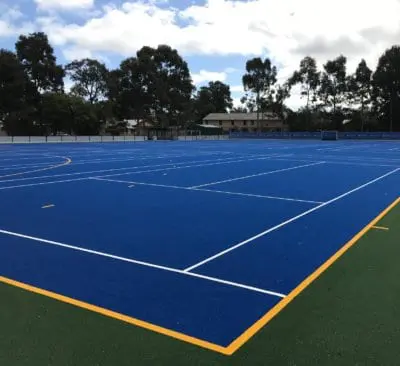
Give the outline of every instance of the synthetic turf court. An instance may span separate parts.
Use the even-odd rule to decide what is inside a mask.
[[[82,144],[0,145],[0,196],[1,204],[0,229],[0,273],[2,281],[38,292],[45,290],[47,295],[225,354],[233,354],[314,278],[304,281],[337,252],[400,195],[400,146],[394,142],[270,141],[161,142]]]

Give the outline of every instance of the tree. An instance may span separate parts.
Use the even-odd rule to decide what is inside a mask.
[[[48,134],[55,135],[60,132],[78,135],[91,135],[98,134],[101,126],[100,122],[96,113],[95,106],[79,97],[72,95],[48,92],[48,93],[43,94],[42,100],[42,113],[41,117],[43,126],[45,126]]]
[[[28,36],[21,35],[16,43],[16,50],[18,58],[30,80],[39,92],[45,92],[50,91],[55,92],[63,90],[63,77],[65,76],[65,72],[61,66],[56,64],[56,58],[54,55],[54,51],[49,42],[46,34],[41,32],[29,34]]]
[[[396,130],[400,130],[400,50],[400,46],[395,46],[385,51],[380,58],[375,72],[373,75],[373,82],[374,108],[378,115],[378,118],[384,122],[390,131]]]
[[[74,94],[88,100],[92,104],[96,103],[100,100],[105,98],[107,91],[107,83],[108,71],[104,63],[101,63],[96,60],[86,58],[81,60],[76,60],[66,65],[65,69],[67,74],[74,83],[70,93]]]
[[[245,106],[235,106],[237,107],[233,107],[231,111],[233,113],[247,113],[247,110]]]
[[[71,103],[71,97],[68,95],[59,93],[47,92],[42,95],[41,121],[44,131],[45,129],[44,135],[55,135],[61,132],[65,133],[72,134],[72,126],[70,105]]]
[[[224,113],[233,108],[233,103],[232,99],[229,85],[223,83],[219,81],[209,82],[208,86],[202,86],[195,97],[194,104],[196,119],[201,120],[209,113]]]
[[[324,66],[324,71],[322,75],[319,91],[319,95],[323,102],[325,107],[331,108],[332,115],[335,122],[335,128],[340,128],[339,120],[341,117],[338,113],[338,108],[344,102],[346,89],[347,89],[346,68],[347,58],[341,55],[335,59],[328,61]]]
[[[250,113],[257,112],[256,98],[250,93],[246,93],[240,100],[241,103],[246,111]]]
[[[350,102],[360,105],[361,119],[361,131],[365,130],[364,129],[364,116],[365,106],[369,103],[371,99],[372,87],[372,71],[368,67],[366,61],[362,59],[357,68],[355,74],[349,77],[348,83],[350,98]]]
[[[306,98],[306,108],[308,111],[310,100],[313,104],[316,100],[316,93],[320,80],[320,74],[318,71],[316,61],[313,57],[308,56],[301,60],[299,70],[294,72],[292,76],[288,79],[288,84],[291,88],[293,85],[300,84],[301,86],[301,96]]]
[[[150,107],[152,102],[151,95],[148,91],[147,79],[148,77],[143,66],[139,62],[138,58],[132,57],[122,61],[119,69],[111,71],[108,78],[108,97],[114,103],[114,114],[120,118],[118,119],[135,119],[139,120],[147,118],[150,114]]]
[[[290,98],[290,88],[289,83],[285,83],[282,85],[277,85],[274,90],[274,92],[272,96],[272,100],[269,102],[271,110],[275,113],[283,120],[285,119],[285,111],[286,109],[284,104],[286,99]]]
[[[264,61],[259,57],[246,61],[246,73],[242,76],[242,81],[245,91],[250,91],[254,96],[254,102],[257,113],[257,127],[259,130],[259,114],[265,104],[265,100],[268,100],[271,94],[271,89],[277,80],[277,71],[276,67],[272,65],[271,61],[267,57]],[[251,101],[252,97],[247,97],[247,103],[251,105],[253,102]]]
[[[13,52],[2,49],[0,51],[0,121],[2,121],[4,130],[10,135],[20,135],[33,133],[33,125],[31,115],[34,111],[33,105],[33,101],[36,96],[33,86],[27,78],[21,65],[16,56]]]
[[[137,52],[137,59],[139,71],[138,77],[140,78],[141,91],[145,99],[150,102],[150,111],[152,119],[161,127],[167,127],[171,125],[178,125],[182,123],[182,117],[190,107],[192,94],[194,88],[187,63],[181,57],[176,50],[166,45],[161,45],[156,48],[152,48],[146,46]]]

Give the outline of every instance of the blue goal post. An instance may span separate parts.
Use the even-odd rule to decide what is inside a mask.
[[[338,140],[339,136],[338,131],[322,130],[321,133],[321,140],[330,140],[328,141]]]

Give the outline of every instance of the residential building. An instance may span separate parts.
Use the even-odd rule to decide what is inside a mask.
[[[270,112],[264,113],[259,113],[257,120],[257,113],[211,113],[203,119],[203,124],[206,125],[221,127],[224,132],[258,132],[256,131],[265,132],[271,132],[287,130],[287,126],[281,118],[275,114]]]

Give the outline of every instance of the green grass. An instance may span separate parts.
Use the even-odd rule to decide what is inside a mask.
[[[400,204],[378,224],[389,227],[389,231],[371,230],[337,262],[289,305],[251,340],[232,356],[224,356],[66,304],[4,284],[0,284],[0,365],[8,366],[79,365],[124,366],[153,365],[202,365],[206,366],[221,365],[297,365],[398,365],[400,357]]]

